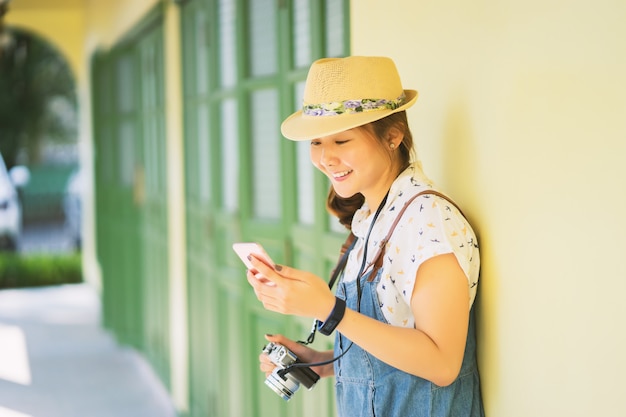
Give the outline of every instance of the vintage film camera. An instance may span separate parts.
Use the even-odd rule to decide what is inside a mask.
[[[289,400],[302,384],[310,391],[319,379],[319,375],[306,366],[291,366],[302,363],[295,354],[282,345],[271,342],[263,348],[263,352],[268,354],[270,361],[277,366],[272,373],[266,378],[265,383],[268,386],[277,394],[285,400]]]

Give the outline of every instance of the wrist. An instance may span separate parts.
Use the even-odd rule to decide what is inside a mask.
[[[323,302],[319,303],[319,310],[316,319],[320,322],[322,322],[331,314],[336,302],[336,297],[331,293],[329,293],[329,296],[325,298]]]
[[[323,322],[318,320],[317,325],[318,331],[322,334],[327,336],[331,334],[339,324],[343,318],[346,308],[346,303],[344,299],[335,296],[335,303],[330,313],[327,317]]]
[[[334,366],[331,362],[330,364],[323,365],[315,367],[314,371],[322,378],[330,377],[334,375]],[[334,358],[334,354],[333,350],[329,350],[325,351],[318,351],[316,355],[311,362],[324,362],[332,360]]]

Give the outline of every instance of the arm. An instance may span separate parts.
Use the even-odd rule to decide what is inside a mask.
[[[453,254],[443,254],[425,261],[418,269],[411,299],[411,307],[416,320],[414,329],[391,326],[348,309],[337,330],[376,357],[394,367],[431,381],[440,386],[450,385],[457,376],[462,363],[469,319],[468,299],[469,295],[467,279]],[[269,285],[258,280],[249,272],[248,279],[258,297],[267,309],[285,314],[292,314],[325,320],[334,305],[334,297],[323,280],[310,273],[286,267],[277,267],[278,271],[272,269],[253,258],[253,263],[260,273],[276,285]]]
[[[469,320],[468,298],[469,294],[467,279],[457,262],[453,254],[445,254],[429,259],[421,265],[417,272],[415,285],[411,299],[411,306],[415,320],[415,329],[394,327],[357,313],[348,309],[337,329],[344,335],[384,362],[408,373],[421,377],[441,386],[449,385],[455,380],[459,373],[463,358]]]

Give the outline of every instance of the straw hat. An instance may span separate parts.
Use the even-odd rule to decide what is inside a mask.
[[[309,140],[337,133],[381,119],[391,114],[405,110],[414,104],[418,95],[417,90],[403,90],[397,69],[393,61],[385,57],[373,57],[354,56],[345,58],[326,58],[315,61],[309,70],[304,91],[303,108],[285,119],[281,126],[281,132],[286,138],[298,141]]]

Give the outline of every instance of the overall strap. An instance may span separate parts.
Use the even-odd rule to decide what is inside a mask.
[[[419,193],[418,193],[405,202],[402,208],[398,213],[387,234],[384,239],[381,240],[378,246],[378,250],[372,263],[374,267],[368,279],[369,283],[374,279],[378,270],[382,267],[384,254],[386,245],[393,233],[399,221],[408,207],[417,197],[428,194],[435,195],[446,200],[454,206],[463,216],[463,213],[459,207],[450,198],[443,194],[434,190],[425,190]]]

